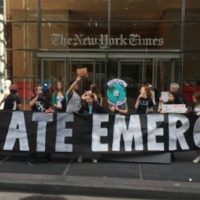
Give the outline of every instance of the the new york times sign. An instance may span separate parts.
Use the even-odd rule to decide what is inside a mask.
[[[7,151],[44,152],[59,152],[88,154],[89,153],[120,153],[147,152],[158,151],[156,152],[181,151],[197,149],[200,147],[200,118],[198,118],[192,114],[188,115],[178,114],[161,114],[139,115],[133,115],[125,116],[121,115],[105,114],[81,115],[77,115],[65,113],[43,113],[21,112],[2,112],[0,114],[0,151]]]

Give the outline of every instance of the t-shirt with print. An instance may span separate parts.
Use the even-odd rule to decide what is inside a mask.
[[[151,98],[146,98],[140,97],[139,100],[139,104],[137,109],[137,113],[140,114],[146,114],[148,109],[153,107],[154,106],[153,102]]]
[[[32,106],[32,111],[37,112],[43,112],[47,110],[50,106],[51,104],[49,99],[45,97],[39,97],[36,102],[35,105]]]

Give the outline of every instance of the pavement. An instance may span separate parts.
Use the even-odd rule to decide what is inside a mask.
[[[133,198],[164,199],[199,199],[200,191],[200,164],[193,164],[192,161],[195,156],[195,151],[189,152],[174,153],[175,159],[169,164],[127,162],[106,160],[102,159],[97,163],[92,163],[91,160],[85,160],[81,163],[79,163],[73,158],[67,158],[66,155],[52,155],[52,162],[45,162],[41,161],[31,165],[27,163],[28,155],[16,155],[6,154],[0,156],[0,191],[16,191],[47,194],[58,194],[98,196]]]

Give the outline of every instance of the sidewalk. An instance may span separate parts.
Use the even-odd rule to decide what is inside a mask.
[[[146,164],[121,162],[101,161],[96,164],[93,163],[89,160],[82,163],[77,163],[76,160],[53,157],[53,162],[47,163],[39,163],[32,165],[28,165],[25,157],[19,157],[1,156],[0,167],[0,185],[1,191],[6,190],[43,193],[55,194],[56,193],[63,194],[100,195],[116,197],[126,197],[151,198],[163,197],[171,199],[170,197],[181,197],[187,199],[192,195],[199,199],[200,191],[200,164],[193,164],[192,161],[195,156],[195,152],[184,152],[175,154],[176,160],[169,164]]]

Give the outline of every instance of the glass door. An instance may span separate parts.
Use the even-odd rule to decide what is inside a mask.
[[[106,84],[106,64],[104,60],[100,60],[96,61],[93,58],[93,60],[65,59],[62,60],[58,59],[50,60],[52,59],[42,59],[41,66],[40,77],[41,81],[40,79],[41,84],[46,83],[50,86],[48,87],[54,87],[55,83],[57,80],[61,80],[63,83],[67,88],[69,87],[69,83],[76,79],[77,73],[77,69],[82,68],[87,68],[88,73],[88,77],[85,77],[81,79],[80,86],[80,92],[82,93],[87,90],[88,90],[91,83],[96,83],[103,95],[104,95]]]
[[[160,60],[156,60],[156,72],[155,81],[155,85],[159,91],[168,90],[171,82],[175,82],[179,83],[180,81],[179,71],[180,69],[179,65],[176,65],[175,59],[158,59]]]
[[[47,83],[49,87],[54,87],[57,80],[58,80],[62,81],[64,85],[66,85],[67,71],[67,65],[66,60],[51,60],[47,59],[49,60],[42,60],[41,73],[41,84],[46,83]]]
[[[138,95],[139,89],[143,79],[142,75],[143,63],[142,61],[120,61],[120,66],[119,64],[120,69],[119,70],[120,74],[119,77],[124,80],[128,84],[127,87],[127,99],[129,107],[129,110],[133,109],[135,101]]]
[[[93,82],[96,83],[96,84],[100,91],[103,96],[105,96],[106,85],[107,81],[106,66],[106,65],[105,61],[96,61],[95,64],[95,71],[94,75],[95,74]]]

